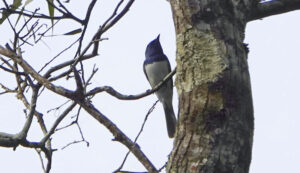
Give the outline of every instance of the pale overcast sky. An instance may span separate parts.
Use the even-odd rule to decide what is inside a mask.
[[[299,127],[300,120],[299,116],[300,80],[298,76],[300,72],[299,64],[300,26],[299,22],[300,12],[292,12],[249,23],[247,26],[245,43],[249,43],[249,65],[251,76],[255,118],[255,130],[251,173],[269,172],[276,173],[299,173],[298,165],[300,152]],[[99,56],[89,61],[84,65],[91,68],[87,73],[91,72],[92,66],[96,63],[99,70],[93,81],[93,86],[99,86],[108,85],[125,94],[137,94],[145,91],[150,87],[144,75],[142,67],[146,45],[159,34],[161,34],[161,42],[165,53],[169,58],[172,68],[175,68],[175,35],[170,6],[166,0],[140,0],[135,2],[128,14],[105,35],[109,40],[101,42]],[[82,112],[79,121],[85,137],[90,143],[90,147],[86,147],[85,143],[75,144],[63,150],[60,149],[68,143],[80,139],[79,131],[75,126],[65,130],[57,132],[53,137],[53,147],[59,149],[53,156],[52,173],[72,172],[76,173],[87,172],[93,173],[100,172],[111,172],[119,167],[127,151],[123,145],[111,141],[112,136],[106,129],[87,114]],[[136,101],[121,101],[103,93],[96,96],[93,100],[94,105],[114,122],[133,140],[136,135],[148,110],[156,100],[155,94]],[[138,142],[141,148],[157,168],[163,166],[172,147],[172,142],[167,135],[162,105],[158,104],[146,123],[145,129]],[[9,148],[0,148],[0,154],[1,172],[25,172],[38,173],[42,172],[40,161],[34,150],[18,147],[16,152]],[[0,96],[0,132],[16,133],[20,130],[24,122],[23,105],[12,95]],[[32,60],[37,69],[63,49],[75,38],[65,36],[45,39],[46,44],[41,43],[34,47],[27,47],[24,57]],[[90,23],[86,43],[98,27],[111,13],[118,1],[98,1]],[[56,107],[64,103],[64,99],[56,97],[50,92],[42,97],[38,104],[38,109],[44,112],[49,128],[53,121],[63,110],[46,114],[46,110]],[[135,171],[144,171],[143,166],[131,155],[125,165],[124,170]],[[54,34],[64,33],[79,27],[71,22],[65,23],[61,22],[55,27]],[[4,45],[12,36],[4,26],[8,26],[6,22],[0,29],[1,34],[0,45]],[[71,4],[75,4],[71,11],[84,17],[86,6],[71,0]],[[30,130],[29,140],[35,141],[41,139],[41,133],[35,124]],[[73,58],[73,51],[64,55],[54,63]],[[0,71],[0,82],[6,81],[12,83],[9,76]],[[177,113],[177,97],[176,90],[174,90],[174,108]],[[66,125],[72,121],[69,115],[62,125]],[[74,84],[60,83],[66,87],[73,88]],[[31,6],[35,6],[34,1]]]

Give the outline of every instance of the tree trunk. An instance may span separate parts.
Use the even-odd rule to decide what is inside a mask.
[[[258,1],[243,0],[245,1],[233,0],[171,0],[174,21],[176,30],[177,42],[177,70],[176,85],[179,97],[179,119],[174,146],[167,168],[168,172],[175,172],[182,173],[190,172],[213,173],[247,173],[250,167],[254,125],[252,98],[250,80],[247,59],[247,48],[243,43],[248,11]]]

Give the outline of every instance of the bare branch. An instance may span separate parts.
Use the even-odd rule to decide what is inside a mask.
[[[71,101],[72,100],[67,100],[67,101],[60,105],[47,111],[47,113],[51,112],[52,111],[57,111],[58,110]]]
[[[92,39],[86,47],[76,59],[75,64],[83,58],[82,56],[87,52],[92,45],[94,45],[94,48],[92,52],[92,55],[95,56],[99,53],[98,52],[99,41],[101,41],[101,35],[105,32],[121,19],[129,10],[134,1],[135,0],[130,0],[120,13],[119,15],[118,15],[110,22],[106,25],[106,22],[103,23],[107,26],[105,26],[99,27],[99,28],[95,34],[94,35]],[[119,6],[117,5],[114,11],[114,12],[118,10]],[[120,4],[123,0],[122,0],[118,3]],[[110,21],[110,19],[106,20],[109,21]],[[115,16],[114,14],[113,16]]]
[[[0,132],[0,146],[5,147],[12,147],[14,148],[18,146],[19,144],[15,137],[15,135],[11,134],[3,133],[5,132]]]
[[[11,70],[1,65],[0,64],[0,69],[1,69],[7,72],[20,75],[25,75],[25,73],[21,72],[16,72],[18,71]]]
[[[106,127],[114,136],[115,137],[114,141],[117,141],[125,145],[135,156],[144,166],[149,172],[157,172],[156,168],[155,167],[142,151],[139,146],[128,138],[116,125],[103,114],[98,110],[90,103],[90,102],[87,101],[83,102],[78,102],[84,109],[86,111],[94,118],[100,123]]]
[[[77,123],[76,121],[72,121],[71,123],[65,126],[57,128],[56,129],[55,131],[59,131],[67,128]]]
[[[36,110],[34,114],[37,119],[43,133],[43,134],[47,134],[47,129],[43,119],[43,114],[37,111]],[[30,105],[23,93],[19,90],[15,92],[18,92],[17,98],[23,102],[24,106],[28,109],[30,109]]]
[[[95,64],[94,63],[93,70],[90,76],[86,82],[84,88],[85,91],[87,87],[89,85],[91,80],[97,72],[98,71],[98,67],[97,69]]]
[[[0,46],[0,54],[2,54],[2,55],[10,58],[17,62],[24,70],[25,72],[29,74],[36,80],[41,84],[42,84],[48,89],[58,94],[68,98],[76,98],[76,96],[73,91],[71,91],[59,86],[56,86],[36,72],[25,60],[21,57],[17,55],[13,52]]]
[[[110,22],[106,25],[104,27],[102,30],[103,33],[113,26],[115,24],[127,13],[134,2],[134,0],[130,0],[119,14],[120,15],[118,15]],[[118,10],[118,7],[117,5],[115,12]],[[119,1],[121,2],[124,0]],[[117,4],[119,5],[121,3]]]
[[[38,72],[39,73],[45,68],[52,62],[57,58],[63,54],[64,52],[68,50],[80,40],[78,39],[77,39],[67,47],[65,48],[55,56],[41,68]]]
[[[87,142],[83,139],[81,140],[76,140],[72,142],[68,143],[68,144],[61,148],[63,150],[70,146],[74,144],[76,144],[84,142],[86,143]]]
[[[49,78],[50,77],[52,73],[65,67],[73,64],[76,62],[76,59],[72,59],[72,60],[67,61],[63,63],[62,63],[50,68],[43,76],[46,78]],[[83,56],[82,56],[80,60],[82,61],[85,60],[95,57],[95,55],[91,54]]]
[[[54,4],[54,3],[49,0],[46,0],[48,3],[49,4],[53,7],[58,11],[64,15],[62,16],[66,16],[82,24],[83,24],[83,21],[78,18],[75,16],[62,5],[62,9],[61,9]],[[58,0],[56,1],[60,2]]]
[[[40,142],[41,143],[45,143],[55,131],[55,130],[59,124],[69,113],[70,112],[71,112],[76,105],[76,104],[74,101],[58,118],[56,120],[49,131]]]
[[[26,138],[28,132],[32,122],[33,117],[35,112],[36,104],[38,96],[38,88],[34,88],[33,86],[32,90],[33,88],[32,94],[30,106],[30,111],[28,115],[27,119],[21,132],[18,133],[16,137],[23,140],[24,139]]]
[[[248,21],[251,21],[274,15],[280,14],[300,9],[300,0],[273,0],[271,1],[264,2],[262,3],[257,3],[259,4],[255,7],[253,7],[253,9],[249,17]]]
[[[71,67],[74,74],[74,76],[76,83],[76,89],[75,93],[76,97],[76,100],[85,100],[85,94],[84,87],[82,82],[82,78],[81,80],[79,73],[73,65]]]
[[[84,37],[89,21],[92,11],[97,1],[98,0],[93,0],[90,4],[87,11],[86,16],[84,20],[84,28],[80,37],[80,39],[78,47],[76,54],[76,55],[80,55],[82,43]]]
[[[82,141],[83,142],[85,142],[88,148],[89,146],[89,142],[85,139],[81,128],[78,122],[76,124],[78,128]]]
[[[41,154],[41,151],[39,149],[35,149],[35,150],[37,153],[39,157],[43,171],[45,172],[43,173],[46,173],[46,169],[44,163],[43,158]]]
[[[60,16],[55,16],[51,17],[47,15],[43,14],[38,14],[32,15],[34,14],[27,13],[23,11],[14,10],[7,8],[8,9],[4,9],[8,12],[14,14],[20,14],[24,16],[35,18],[42,19],[51,19],[55,20],[68,19],[73,19],[79,23],[83,24],[83,21],[78,18],[77,17],[73,18],[75,16],[66,15],[64,14]]]
[[[14,148],[25,141],[26,141],[26,137],[29,129],[31,125],[33,117],[35,111],[37,98],[38,94],[38,89],[34,88],[33,87],[32,97],[30,107],[30,112],[27,118],[22,130],[18,133],[13,135],[14,134],[9,134],[0,132],[0,146],[8,147],[12,147]]]
[[[93,89],[86,94],[88,96],[94,95],[96,94],[104,91],[113,96],[121,100],[136,100],[149,95],[155,92],[156,91],[168,80],[176,73],[176,68],[171,72],[160,82],[152,89],[140,94],[134,95],[125,95],[118,92],[111,87],[109,86],[97,87]]]
[[[100,27],[105,28],[107,23],[111,21],[117,14],[119,8],[124,1],[125,0],[120,0],[112,14],[102,25],[102,26]]]
[[[16,89],[12,90],[13,89],[10,89],[2,84],[0,82],[0,86],[4,91],[5,92],[0,92],[0,95],[8,93],[15,93],[18,91]]]
[[[113,172],[116,173],[149,173],[147,172],[140,172],[126,171],[119,171],[117,172]]]

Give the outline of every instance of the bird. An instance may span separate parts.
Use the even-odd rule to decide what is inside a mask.
[[[153,40],[147,45],[145,53],[145,59],[143,65],[143,69],[147,79],[151,86],[153,88],[164,79],[166,75],[168,75],[171,71],[171,67],[169,61],[167,57],[164,53],[159,39],[161,35],[158,35],[156,39]],[[173,97],[173,81],[171,77],[170,79],[163,84],[158,91],[155,92],[155,93],[159,100],[162,104],[164,110],[166,121],[168,136],[173,139],[175,133],[176,127],[176,118],[174,112],[172,103]]]

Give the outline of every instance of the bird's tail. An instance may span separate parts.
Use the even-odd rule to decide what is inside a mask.
[[[172,104],[163,103],[163,106],[165,114],[167,127],[168,135],[171,138],[173,138],[175,133],[176,127],[176,119],[173,108]]]

